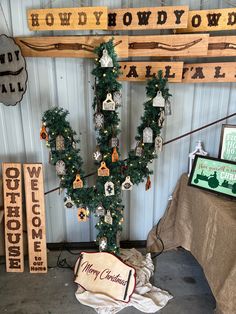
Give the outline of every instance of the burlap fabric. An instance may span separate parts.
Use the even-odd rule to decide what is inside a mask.
[[[203,268],[204,272],[217,303],[217,312],[225,314],[236,314],[236,202],[227,198],[203,191],[196,188],[187,186],[188,177],[185,173],[179,181],[173,194],[173,198],[158,226],[157,231],[164,243],[165,251],[180,246],[191,252]],[[147,247],[149,252],[156,252],[160,250],[160,243],[156,237],[156,226],[148,234]]]

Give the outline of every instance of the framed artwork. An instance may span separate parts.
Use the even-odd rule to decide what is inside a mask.
[[[221,159],[228,160],[236,162],[236,125],[223,124],[222,126],[220,142],[219,153],[219,158]]]
[[[188,185],[220,194],[226,195],[233,198],[236,198],[236,163],[231,161],[217,159],[217,158],[208,157],[204,156],[196,155],[193,165],[191,173],[189,178]]]

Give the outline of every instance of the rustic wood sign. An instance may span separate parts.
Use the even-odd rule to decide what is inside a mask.
[[[185,35],[166,35],[144,36],[128,36],[129,48],[129,57],[137,57],[141,56],[152,57],[156,56],[160,57],[190,56],[206,56],[208,48],[208,42],[209,34],[198,34],[200,35],[192,34]]]
[[[85,289],[92,292],[97,293],[101,293],[120,301],[129,302],[131,296],[134,291],[135,287],[135,269],[122,262],[119,258],[114,255],[110,253],[105,252],[93,253],[87,253],[83,252],[77,261],[75,268],[75,282],[80,285]]]
[[[107,7],[80,7],[76,8],[61,8],[39,9],[31,9],[27,11],[28,25],[29,29],[33,31],[44,30],[86,30],[107,29]]]
[[[189,11],[188,18],[188,23],[187,28],[183,28],[178,31],[183,32],[193,32],[212,31],[231,30],[235,30],[236,28],[236,8],[228,8],[224,9],[215,9],[207,10]]]
[[[187,27],[188,10],[188,6],[174,6],[170,7],[156,7],[134,8],[129,8],[109,10],[108,13],[108,30],[134,30],[161,29],[172,29],[183,28]]]
[[[22,50],[22,54],[26,57],[56,57],[91,58],[95,58],[94,49],[102,43],[110,40],[113,36],[56,36],[54,37],[21,37],[15,38],[16,42],[20,46]],[[115,50],[118,56],[122,58],[128,58],[128,36],[114,36],[114,40]]]
[[[0,103],[7,105],[15,105],[21,101],[26,89],[27,76],[25,59],[23,57],[20,49],[14,41],[13,39],[3,34],[0,37]]]
[[[221,57],[232,56],[236,56],[236,36],[216,36],[212,37],[209,37],[209,40],[207,57]]]
[[[205,63],[197,64],[199,63],[191,64],[184,64],[183,71],[183,77],[182,82],[185,83],[195,83],[218,82],[236,82],[236,62],[228,62],[222,63],[216,62],[218,63]]]
[[[47,262],[46,239],[45,216],[44,194],[43,179],[43,171],[42,164],[24,164],[24,179],[25,183],[26,205],[27,218],[28,240],[29,264],[29,268],[31,273],[47,273]]]
[[[5,239],[6,261],[6,272],[23,272],[24,270],[23,238],[22,211],[22,180],[21,165],[17,163],[3,163],[2,166],[3,176],[4,198],[5,224]]]
[[[181,82],[182,78],[183,66],[183,62],[151,62],[145,61],[147,62],[120,62],[120,63],[122,74],[119,78],[119,80],[124,81],[144,81],[156,75],[159,70],[163,70],[164,77],[168,78],[169,83],[170,82]]]

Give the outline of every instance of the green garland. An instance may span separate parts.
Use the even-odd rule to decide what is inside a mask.
[[[108,111],[102,110],[102,103],[106,99],[107,93],[113,93],[121,90],[121,85],[117,80],[120,73],[119,66],[112,39],[108,43],[103,43],[94,50],[98,57],[95,60],[95,67],[92,73],[95,77],[95,95],[93,105],[93,109],[97,112],[101,112],[104,116],[104,124],[103,128],[99,129],[97,141],[104,160],[110,171],[110,177],[97,176],[95,187],[88,187],[84,181],[84,188],[73,189],[73,183],[77,174],[84,178],[84,173],[82,169],[82,160],[79,154],[80,150],[74,146],[78,141],[75,134],[66,118],[69,112],[61,108],[53,108],[45,112],[42,119],[43,125],[47,128],[47,132],[49,137],[47,145],[51,150],[51,164],[56,165],[58,161],[63,160],[65,164],[66,174],[60,176],[60,184],[61,188],[66,188],[66,192],[77,207],[86,206],[96,215],[96,210],[99,205],[110,211],[113,220],[112,224],[106,223],[103,216],[99,216],[96,226],[98,231],[97,242],[98,244],[100,239],[105,237],[107,241],[106,251],[113,252],[119,255],[119,246],[117,243],[117,233],[122,230],[123,210],[121,191],[121,185],[129,175],[133,184],[139,184],[152,173],[147,166],[150,161],[157,157],[154,151],[154,143],[146,144],[142,143],[143,153],[140,157],[136,156],[135,151],[131,150],[126,160],[120,160],[116,162],[112,162],[112,149],[109,143],[112,137],[117,137],[121,131],[118,126],[120,120],[117,111]],[[147,96],[151,98],[144,105],[144,114],[141,118],[141,123],[138,128],[138,133],[136,140],[142,142],[143,132],[144,128],[148,126],[152,128],[153,132],[153,138],[160,134],[161,127],[158,126],[157,122],[162,108],[152,106],[152,100],[156,95],[159,89],[167,102],[170,96],[167,86],[167,80],[162,77],[162,72],[159,71],[157,77],[153,77],[148,83],[146,88]],[[107,49],[109,55],[113,61],[113,68],[102,68],[99,61],[102,55],[103,49]],[[107,181],[113,181],[115,189],[115,194],[111,196],[105,196],[104,190],[104,186]],[[56,150],[56,137],[61,134],[65,140],[65,149],[61,151]],[[101,165],[97,163],[98,168]],[[119,154],[118,146],[117,150]]]

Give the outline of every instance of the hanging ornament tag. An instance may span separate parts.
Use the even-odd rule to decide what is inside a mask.
[[[60,160],[56,162],[56,169],[57,175],[65,175],[66,173],[65,162],[62,160]]]
[[[153,141],[153,131],[150,127],[146,127],[143,131],[143,143],[152,143]]]
[[[165,118],[164,115],[164,110],[162,110],[159,115],[158,122],[158,127],[163,127],[164,125]]]
[[[171,113],[171,104],[169,100],[168,99],[165,103],[165,109],[164,107],[165,116],[171,115],[172,111]]]
[[[127,176],[125,180],[122,184],[122,190],[132,190],[133,186],[133,184],[130,180],[130,176]]]
[[[103,102],[103,110],[114,111],[115,109],[115,103],[112,98],[112,94],[110,93],[108,93],[105,100]]]
[[[155,152],[157,153],[162,151],[163,149],[163,139],[159,134],[157,137],[156,135],[155,142]]]
[[[118,147],[119,145],[119,139],[116,137],[112,137],[110,141],[110,145],[113,149],[113,147]]]
[[[87,220],[87,213],[86,208],[82,207],[79,207],[78,210],[77,214],[78,218],[78,221],[81,222],[86,222]]]
[[[96,129],[100,129],[103,128],[104,124],[104,115],[101,113],[95,113],[94,118],[95,127]]]
[[[65,144],[64,137],[62,135],[58,135],[56,138],[56,149],[57,151],[61,151],[65,150]]]
[[[151,187],[151,183],[150,176],[148,176],[147,179],[145,186],[145,189],[146,191],[150,189]]]
[[[109,67],[113,67],[113,61],[111,57],[109,55],[107,49],[104,49],[102,53],[103,54],[99,61],[101,66],[101,67],[105,68]]]
[[[83,188],[83,183],[82,179],[81,179],[79,174],[77,174],[75,179],[73,183],[73,189]]]
[[[71,198],[72,197],[67,196],[65,202],[64,201],[64,206],[69,209],[73,207],[75,205]]]
[[[113,93],[113,99],[115,103],[116,106],[121,106],[122,100],[122,95],[120,91],[117,91]]]
[[[93,157],[95,161],[99,161],[99,163],[102,159],[102,154],[101,154],[99,146],[98,147],[97,145],[96,150],[93,154]]]
[[[104,222],[108,224],[112,224],[113,222],[112,216],[111,215],[110,210],[107,210],[107,212],[104,218]]]
[[[98,205],[95,211],[95,212],[97,216],[104,216],[105,214],[105,210],[103,206],[102,205],[101,203],[100,205]]]
[[[112,158],[112,162],[117,162],[119,160],[119,156],[117,150],[117,149],[115,146],[113,149]]]
[[[153,99],[153,106],[156,107],[164,107],[165,105],[165,100],[162,95],[161,91],[158,91],[157,94]]]
[[[46,127],[43,125],[42,125],[40,133],[40,138],[41,140],[45,140],[48,141],[49,137],[47,131],[46,132]]]
[[[114,189],[114,183],[110,181],[107,181],[104,186],[105,188],[105,195],[107,196],[111,196],[115,194]]]
[[[143,151],[142,142],[138,142],[136,147],[135,150],[135,154],[137,157],[141,157],[143,153]]]
[[[106,167],[106,163],[103,161],[102,160],[100,168],[98,170],[98,176],[109,176],[110,174],[110,170]]]
[[[105,237],[101,237],[99,240],[99,250],[100,252],[105,251],[106,251],[107,247],[107,238]]]

